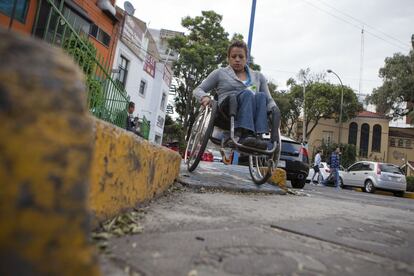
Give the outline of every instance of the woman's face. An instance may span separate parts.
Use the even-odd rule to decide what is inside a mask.
[[[230,51],[230,53],[228,59],[229,64],[233,69],[236,73],[237,72],[243,71],[247,61],[247,59],[245,51],[243,48],[233,47]]]

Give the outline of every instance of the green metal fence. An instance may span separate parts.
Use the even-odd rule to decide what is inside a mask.
[[[39,0],[38,7],[33,30],[33,35],[42,39],[52,44],[62,47],[67,53],[73,57],[75,61],[85,73],[88,92],[87,96],[89,109],[94,116],[124,128],[126,123],[127,109],[129,99],[122,85],[116,80],[114,80],[108,72],[111,72],[110,61],[106,60],[97,52],[95,47],[88,39],[89,31],[83,29],[81,24],[76,24],[76,20],[71,19],[68,15],[64,16],[64,0]]]

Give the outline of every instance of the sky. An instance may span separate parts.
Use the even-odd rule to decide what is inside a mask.
[[[361,84],[361,94],[370,94],[374,88],[380,86],[382,82],[378,75],[378,71],[384,64],[384,59],[398,52],[407,55],[411,47],[411,36],[414,32],[414,0],[257,0],[252,45],[252,54],[257,64],[261,65],[262,73],[282,89],[286,87],[286,80],[292,77],[296,78],[300,69],[310,68],[312,73],[324,73],[328,68],[338,74],[344,84],[358,92]],[[231,38],[233,33],[241,33],[247,42],[252,4],[252,0],[153,0],[149,1],[139,0],[129,0],[136,9],[134,16],[148,23],[150,28],[186,31],[181,25],[181,19],[186,16],[199,16],[203,10],[212,10],[223,16],[222,25]],[[361,82],[360,84],[361,44],[361,30],[364,25],[364,53]],[[333,74],[327,74],[326,80],[335,84],[340,82]],[[124,0],[117,0],[117,5],[123,8]]]

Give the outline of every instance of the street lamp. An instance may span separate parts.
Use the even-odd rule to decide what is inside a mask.
[[[335,72],[330,69],[328,69],[327,72],[330,73],[334,74],[339,80],[341,84],[341,97],[340,108],[339,125],[338,143],[339,145],[340,143],[341,133],[342,117],[343,99],[343,84],[341,79]]]

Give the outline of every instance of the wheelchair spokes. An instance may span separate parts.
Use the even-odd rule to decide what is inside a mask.
[[[214,120],[215,104],[211,107],[208,106],[202,109],[200,113],[197,117],[192,127],[188,141],[184,159],[190,172],[194,170],[197,166],[200,161],[203,154],[212,131]]]
[[[272,174],[273,164],[273,159],[270,157],[266,155],[254,156],[256,155],[250,155],[249,158],[249,168],[250,174],[254,183],[257,184],[262,184],[266,182],[271,175]]]

